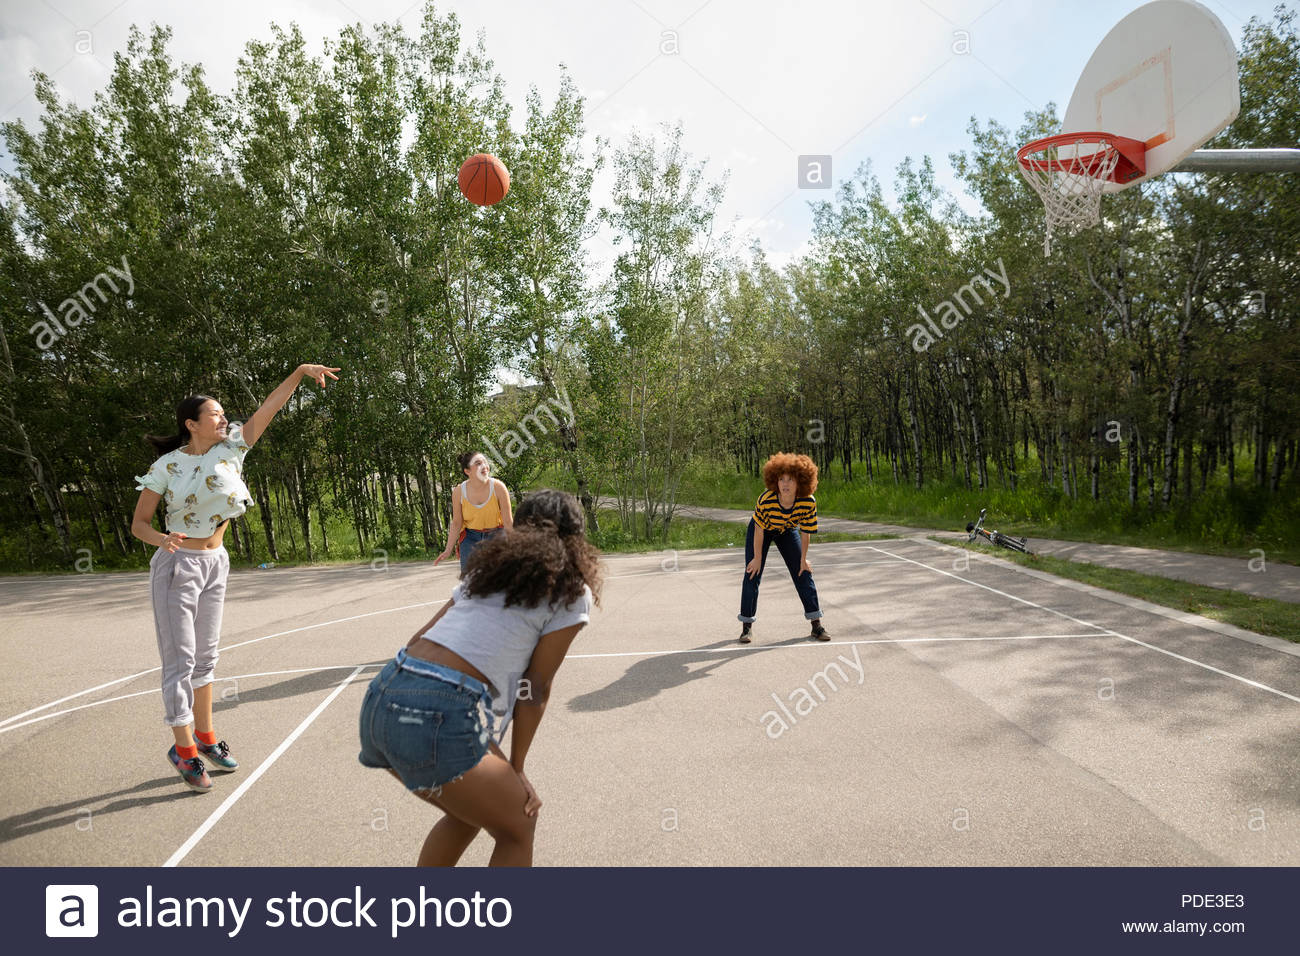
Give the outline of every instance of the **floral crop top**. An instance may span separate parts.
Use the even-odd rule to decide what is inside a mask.
[[[203,455],[192,455],[177,449],[158,458],[143,476],[137,476],[137,490],[153,490],[164,498],[166,510],[166,528],[169,533],[177,532],[196,537],[207,537],[224,521],[243,515],[253,503],[250,493],[242,478],[243,462],[250,448],[243,439],[241,423],[230,423],[225,440],[216,444]]]

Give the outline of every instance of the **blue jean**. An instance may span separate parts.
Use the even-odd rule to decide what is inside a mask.
[[[459,556],[461,572],[463,576],[473,550],[482,542],[491,538],[502,532],[502,527],[485,531],[481,531],[473,529],[466,529],[465,536],[459,543]]]
[[[477,765],[487,752],[492,726],[489,691],[480,681],[442,665],[407,656],[404,648],[372,681],[363,700],[359,726],[361,749],[358,759],[366,767],[394,769],[409,790],[430,790],[455,781]]]
[[[791,528],[776,534],[765,531],[763,535],[763,553],[759,572],[752,577],[746,573],[743,577],[740,613],[737,618],[742,622],[749,623],[755,620],[759,587],[769,548],[775,543],[787,567],[803,605],[806,620],[815,620],[822,617],[816,587],[811,572],[800,574],[802,556],[800,532],[797,528]],[[751,518],[746,532],[745,561],[747,566],[754,556],[755,521]]]

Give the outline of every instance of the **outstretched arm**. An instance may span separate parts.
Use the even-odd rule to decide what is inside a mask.
[[[303,364],[296,369],[270,394],[244,425],[243,430],[244,441],[251,448],[262,435],[272,420],[294,392],[303,376],[308,376],[314,379],[321,388],[325,387],[327,377],[337,381],[337,377],[333,373],[341,369],[315,364]]]

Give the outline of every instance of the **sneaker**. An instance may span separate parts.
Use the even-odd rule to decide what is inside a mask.
[[[810,636],[820,641],[830,641],[830,634],[821,624],[819,620],[813,622],[812,628]]]
[[[226,742],[222,739],[213,745],[209,746],[196,739],[199,754],[215,769],[234,771],[239,765],[237,760],[230,755],[230,751]]]
[[[174,744],[167,753],[167,757],[172,766],[179,772],[186,785],[192,789],[201,792],[208,792],[212,787],[212,782],[203,763],[198,757],[182,760],[177,753]]]
[[[739,637],[739,643],[746,644],[751,643],[751,623],[743,623],[742,631]]]

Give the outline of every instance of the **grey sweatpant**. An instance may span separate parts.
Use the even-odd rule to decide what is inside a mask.
[[[172,727],[185,726],[193,722],[194,690],[213,682],[230,558],[224,547],[214,549],[201,551],[181,549],[171,553],[159,548],[151,560],[151,590],[158,646],[162,667],[162,697],[166,724]]]

